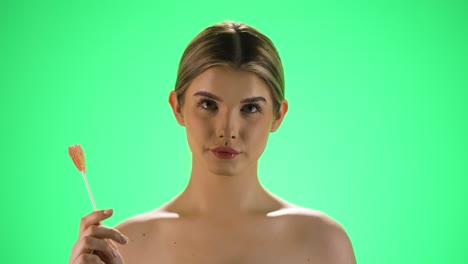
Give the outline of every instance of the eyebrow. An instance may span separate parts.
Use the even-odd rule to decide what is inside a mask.
[[[199,91],[195,93],[194,96],[204,96],[209,98],[215,100],[222,102],[223,100],[219,97],[209,92],[205,91]],[[267,103],[266,99],[264,97],[258,96],[256,97],[252,97],[241,100],[241,103],[250,103],[260,101]]]

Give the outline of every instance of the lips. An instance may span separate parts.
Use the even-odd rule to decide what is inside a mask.
[[[217,157],[221,159],[233,159],[241,152],[231,147],[222,146],[212,149],[213,154]]]
[[[239,154],[240,152],[235,149],[231,147],[223,146],[219,146],[221,147],[217,147],[212,150],[213,151],[221,153],[230,154]]]

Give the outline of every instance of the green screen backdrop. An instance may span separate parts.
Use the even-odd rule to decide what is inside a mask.
[[[130,217],[158,207],[181,192],[187,184],[191,164],[190,153],[183,128],[176,123],[167,101],[168,95],[174,86],[178,64],[184,49],[192,38],[207,26],[228,20],[243,22],[255,27],[273,40],[284,63],[287,98],[291,107],[280,129],[272,134],[259,165],[259,177],[264,187],[280,197],[298,205],[322,211],[338,221],[347,231],[352,241],[358,263],[468,263],[467,223],[468,129],[468,80],[468,6],[466,1],[281,1],[64,1],[5,1],[0,3],[0,82],[2,206],[1,263],[67,263],[71,248],[77,237],[80,218],[93,210],[83,179],[68,156],[67,146],[79,143],[85,150],[89,182],[99,209],[114,208],[114,216],[103,223],[111,227]]]

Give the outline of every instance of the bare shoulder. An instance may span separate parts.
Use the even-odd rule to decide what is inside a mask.
[[[130,238],[130,242],[138,242],[138,241],[146,238],[147,234],[151,232],[158,231],[167,220],[178,218],[178,214],[165,211],[161,208],[157,208],[157,209],[136,215],[129,218],[123,221],[114,227],[114,228],[118,230],[125,235]]]
[[[320,260],[319,263],[353,264],[356,263],[354,252],[351,241],[346,231],[340,223],[326,214],[317,210],[305,208],[297,206],[289,206],[287,208],[274,212],[272,216],[289,216],[290,221],[295,227],[301,235],[301,240],[306,248],[305,250],[312,252],[313,251],[315,256]]]
[[[133,216],[123,221],[114,227],[116,229],[129,238],[127,245],[122,245],[115,243],[119,251],[126,262],[131,263],[138,262],[137,258],[140,252],[145,250],[152,244],[147,242],[152,241],[150,235],[156,231],[161,226],[160,223],[169,218],[176,218],[176,215],[162,211],[158,209]]]
[[[326,227],[335,228],[344,230],[340,224],[335,220],[329,216],[322,212],[317,210],[306,208],[291,204],[288,204],[279,210],[270,213],[266,216],[273,217],[289,217],[298,224],[302,224],[309,225],[312,227],[316,226],[320,226],[321,228]]]
[[[120,231],[123,232],[135,233],[140,230],[147,230],[149,225],[153,223],[158,220],[172,218],[178,218],[177,214],[173,213],[166,212],[158,208],[154,210],[136,215],[129,218],[116,225],[115,228]]]

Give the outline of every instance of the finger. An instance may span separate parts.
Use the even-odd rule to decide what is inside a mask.
[[[111,247],[115,250],[118,250],[117,245],[111,240],[106,241],[108,242]]]
[[[80,225],[80,234],[85,230],[91,225],[99,225],[102,220],[109,218],[113,214],[113,210],[111,209],[107,209],[109,210],[101,210],[92,212],[89,214],[81,218]]]
[[[123,264],[123,260],[122,255],[121,255],[119,250],[118,250],[117,246],[112,240],[108,240],[110,247],[114,249],[117,255],[117,258],[116,258],[109,260],[109,263],[112,264]]]
[[[103,260],[106,264],[123,264],[122,256],[116,247],[113,241],[109,239],[105,239],[105,240],[109,245],[112,249],[114,249],[117,255],[117,257],[115,258],[108,258],[108,256],[104,253],[100,251],[97,251],[92,254],[94,254],[98,255],[102,261]]]
[[[72,254],[69,259],[69,263],[74,263],[72,264],[79,263],[87,263],[85,264],[92,263],[111,263],[107,257],[103,252],[95,250],[90,249],[86,249],[86,253],[78,252],[79,251],[72,252]],[[83,255],[97,255],[99,259],[99,261],[97,262],[93,262],[96,260],[90,259],[91,262],[81,262],[85,260],[83,260]],[[81,259],[81,261],[78,261],[78,259]],[[103,262],[98,262],[101,261]]]
[[[80,241],[76,249],[76,252],[80,252],[77,254],[90,254],[89,249],[91,249],[95,251],[100,251],[106,255],[109,259],[114,259],[117,255],[116,251],[111,248],[108,243],[104,240],[92,237],[86,236],[88,237],[83,237]]]
[[[71,263],[76,264],[89,264],[93,263],[98,264],[104,263],[99,257],[99,256],[92,254],[82,254],[73,262]]]
[[[97,255],[103,262],[107,264],[111,264],[114,263],[114,259],[108,258],[106,254],[100,251],[95,251],[93,254]]]
[[[77,263],[77,260],[81,255],[86,254],[95,254],[101,251],[94,250],[86,247],[81,244],[83,244],[83,240],[84,239],[80,238],[75,243],[72,248],[70,257],[69,258],[69,263]]]
[[[115,229],[100,225],[91,225],[83,232],[81,236],[83,237],[88,236],[90,236],[102,239],[111,239],[123,245],[127,243],[128,242],[128,238],[117,230]]]
[[[78,247],[80,247],[81,239],[78,239],[73,246],[71,250],[71,254],[69,258],[69,263],[76,263],[77,259],[82,253],[79,249],[78,251]],[[89,253],[91,252],[86,252]]]

